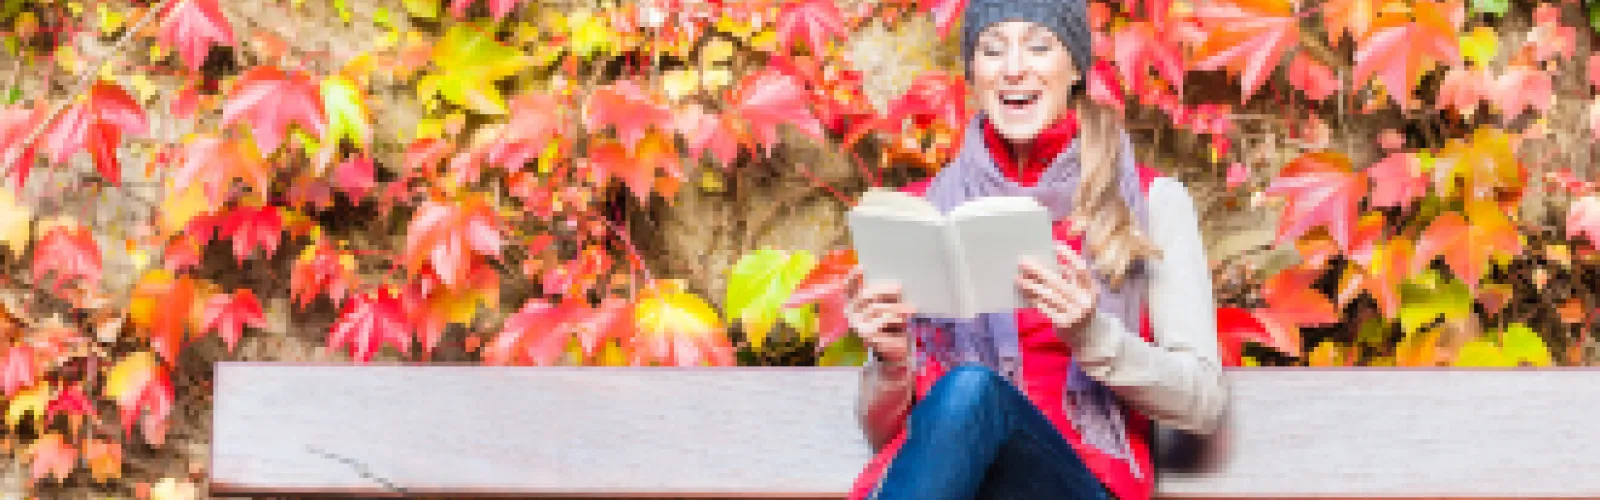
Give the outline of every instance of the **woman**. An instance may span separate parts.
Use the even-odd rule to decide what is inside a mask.
[[[859,478],[852,498],[935,500],[980,498],[1141,500],[1151,497],[1155,480],[1148,446],[1152,421],[1196,434],[1213,431],[1226,399],[1218,352],[1212,285],[1192,201],[1182,184],[1137,166],[1117,113],[1092,104],[1081,91],[1092,53],[1084,0],[970,0],[963,19],[963,58],[981,113],[969,124],[959,156],[930,181],[910,188],[946,212],[967,199],[998,195],[1028,195],[1040,201],[1055,218],[1061,272],[1049,271],[1033,261],[1020,262],[1017,283],[1026,305],[1013,313],[987,314],[968,322],[917,316],[892,283],[863,284],[859,272],[853,278],[847,317],[873,353],[864,375],[860,414],[866,436],[880,452]]]

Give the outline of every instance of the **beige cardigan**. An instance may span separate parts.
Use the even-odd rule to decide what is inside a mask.
[[[1227,400],[1227,389],[1222,376],[1218,344],[1213,285],[1192,197],[1181,183],[1167,176],[1155,179],[1149,189],[1149,235],[1163,256],[1153,265],[1148,300],[1154,345],[1114,317],[1095,315],[1080,339],[1063,339],[1074,346],[1075,357],[1088,375],[1108,385],[1126,403],[1165,426],[1203,434],[1214,430]],[[870,361],[863,377],[858,412],[865,433],[874,447],[882,447],[903,424],[914,386],[914,367],[889,365]]]

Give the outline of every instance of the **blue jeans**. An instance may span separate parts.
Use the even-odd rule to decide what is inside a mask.
[[[1022,392],[996,372],[980,365],[964,365],[954,368],[938,380],[923,400],[916,404],[909,417],[906,439],[889,468],[876,498],[883,500],[993,499],[998,500],[1106,500],[1110,496],[1061,434]]]

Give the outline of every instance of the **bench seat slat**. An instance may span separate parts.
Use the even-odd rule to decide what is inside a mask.
[[[213,497],[271,495],[623,498],[840,498],[871,454],[853,418],[859,371],[851,368],[553,368],[440,365],[355,365],[224,362],[216,368],[210,484]],[[1159,495],[1172,498],[1356,497],[1546,498],[1600,496],[1599,428],[1590,422],[1600,411],[1600,392],[1590,389],[1600,372],[1586,369],[1500,370],[1339,369],[1231,369],[1232,410],[1207,471],[1162,471]]]

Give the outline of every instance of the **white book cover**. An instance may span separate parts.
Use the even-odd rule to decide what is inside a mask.
[[[866,282],[899,282],[904,300],[915,307],[919,314],[945,318],[975,318],[979,313],[1007,312],[1024,306],[1015,282],[1022,257],[1031,256],[1050,270],[1058,270],[1048,210],[1029,197],[987,197],[970,200],[944,215],[924,197],[886,189],[869,190],[847,216],[852,242]]]

